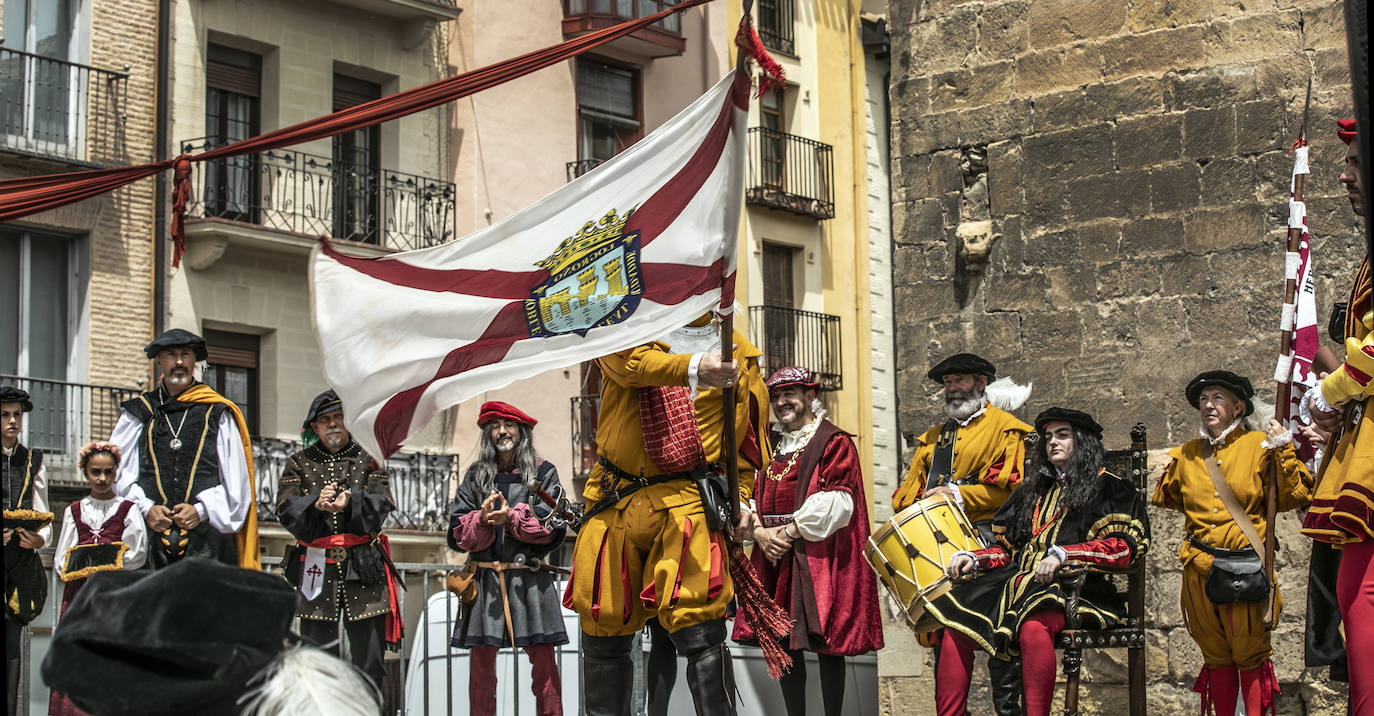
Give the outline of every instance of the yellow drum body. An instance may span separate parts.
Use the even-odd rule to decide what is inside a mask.
[[[944,571],[954,554],[962,550],[973,551],[983,547],[973,527],[957,504],[948,495],[939,495],[920,500],[898,513],[884,525],[873,532],[865,549],[865,556],[889,592],[903,607],[909,624],[919,633],[940,627],[934,620],[926,617],[926,604],[949,590],[951,584]]]

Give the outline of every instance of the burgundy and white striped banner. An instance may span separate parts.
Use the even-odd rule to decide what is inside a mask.
[[[716,306],[733,306],[737,238],[742,206],[745,135],[750,85],[748,74],[732,72],[681,113],[614,158],[521,211],[473,235],[437,247],[370,259],[348,257],[324,240],[311,255],[312,311],[328,383],[340,394],[351,434],[371,455],[391,455],[437,413],[477,395],[550,370],[569,366],[658,338]]]
[[[1310,253],[1310,237],[1308,233],[1305,203],[1295,199],[1293,192],[1298,176],[1308,174],[1308,148],[1305,144],[1294,149],[1295,156],[1290,193],[1288,227],[1301,231],[1299,251],[1285,254],[1285,277],[1295,279],[1297,288],[1293,304],[1284,304],[1281,313],[1281,327],[1291,330],[1291,339],[1286,355],[1279,356],[1274,375],[1275,381],[1292,383],[1289,406],[1276,406],[1275,417],[1296,433],[1299,423],[1299,405],[1306,390],[1319,382],[1313,370],[1313,362],[1320,345]]]

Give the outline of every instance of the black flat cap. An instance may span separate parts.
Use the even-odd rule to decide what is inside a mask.
[[[1241,417],[1248,416],[1255,411],[1253,400],[1255,392],[1251,382],[1248,378],[1229,371],[1221,370],[1215,370],[1201,373],[1190,381],[1185,390],[1185,395],[1189,403],[1194,409],[1198,409],[1198,404],[1202,391],[1209,386],[1215,386],[1224,388],[1233,394],[1245,404],[1245,411]]]
[[[985,376],[990,380],[995,379],[995,367],[988,361],[976,355],[967,353],[961,353],[946,358],[929,370],[927,374],[928,378],[936,382],[941,382],[944,376],[950,374],[964,374]]]
[[[1040,433],[1048,423],[1059,421],[1067,422],[1072,426],[1093,435],[1100,440],[1103,434],[1103,429],[1090,414],[1081,411],[1059,407],[1052,407],[1041,412],[1035,419],[1035,430]]]
[[[148,358],[155,359],[162,350],[181,347],[189,347],[195,350],[196,360],[206,360],[208,355],[205,339],[184,329],[174,328],[165,332],[145,347],[145,353]]]
[[[21,404],[21,412],[31,412],[34,407],[29,393],[16,387],[8,385],[0,385],[0,403],[5,403],[16,402]]]
[[[313,400],[302,428],[308,428],[312,422],[320,418],[321,416],[342,408],[341,400],[333,389],[329,389],[320,394]]]
[[[82,709],[103,716],[148,716],[195,713],[199,716],[238,714],[237,700],[250,678],[283,650],[297,599],[295,590],[279,576],[192,557],[158,571],[108,571],[95,574],[78,593],[54,633],[41,670],[46,684],[68,695]]]

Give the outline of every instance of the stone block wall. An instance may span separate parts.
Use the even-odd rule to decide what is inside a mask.
[[[1334,119],[1352,114],[1341,2],[1289,0],[1259,3],[1201,0],[1051,0],[992,2],[893,0],[890,5],[894,288],[900,429],[909,438],[940,419],[936,388],[923,374],[940,357],[966,350],[985,355],[1007,376],[1036,385],[1022,418],[1054,404],[1088,409],[1106,426],[1108,448],[1125,446],[1131,424],[1145,422],[1153,449],[1178,444],[1196,435],[1196,413],[1181,395],[1186,380],[1202,370],[1224,367],[1249,376],[1270,403],[1282,286],[1286,195],[1293,158],[1285,152],[1296,136],[1308,80],[1312,79],[1311,166],[1307,195],[1322,335],[1332,300],[1343,300],[1361,251],[1357,224],[1338,182],[1345,147],[1334,137]],[[1198,705],[1190,689],[1200,664],[1198,652],[1179,623],[1177,553],[1181,519],[1155,510],[1149,602],[1151,713],[1187,713]],[[1282,713],[1335,713],[1344,693],[1325,682],[1325,670],[1302,670],[1301,649],[1308,542],[1297,533],[1297,517],[1285,514],[1279,522],[1286,617],[1275,637]],[[1089,655],[1084,712],[1120,711],[1125,671],[1109,657]],[[897,695],[917,688],[894,677],[883,684],[891,713],[925,713],[929,702],[904,705]],[[1151,487],[1167,459],[1158,449],[1151,463]]]

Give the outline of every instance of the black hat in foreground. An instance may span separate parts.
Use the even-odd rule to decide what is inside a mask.
[[[1250,380],[1233,372],[1222,370],[1215,370],[1201,373],[1190,381],[1185,390],[1185,394],[1189,403],[1194,409],[1198,409],[1198,404],[1202,391],[1209,386],[1221,387],[1229,391],[1245,404],[1245,411],[1241,417],[1250,416],[1254,411],[1253,397],[1255,392]]]
[[[34,409],[30,394],[26,391],[16,387],[8,385],[0,386],[0,403],[18,402],[21,406],[21,412],[30,412]]]
[[[284,649],[298,593],[279,576],[192,557],[155,572],[108,571],[95,574],[79,592],[56,629],[41,669],[47,685],[68,695],[80,708],[102,716],[147,716],[194,713],[203,716],[238,714],[237,700],[245,691],[248,680]]]
[[[976,355],[967,353],[961,353],[946,358],[929,370],[927,374],[928,378],[936,382],[941,382],[944,376],[950,374],[965,374],[986,376],[990,381],[996,377],[995,368],[990,362]]]
[[[1048,423],[1059,421],[1065,422],[1085,432],[1093,435],[1100,440],[1103,434],[1103,429],[1090,414],[1080,411],[1059,407],[1052,407],[1041,412],[1035,419],[1035,430],[1040,433]]]
[[[174,328],[165,332],[145,347],[145,354],[150,359],[155,359],[161,351],[172,348],[189,347],[193,349],[197,360],[206,360],[208,356],[206,341],[201,337],[184,329]]]

